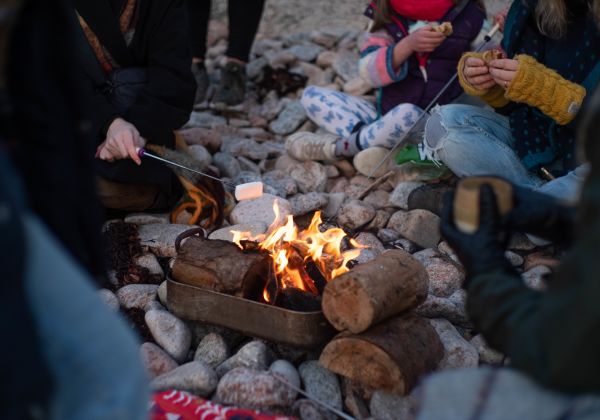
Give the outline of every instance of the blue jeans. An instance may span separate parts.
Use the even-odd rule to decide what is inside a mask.
[[[50,397],[49,418],[55,420],[147,419],[149,395],[146,376],[139,355],[138,345],[132,333],[121,319],[113,313],[100,301],[87,276],[63,250],[61,246],[35,217],[25,214],[26,259],[25,286],[34,321],[39,331],[41,349],[54,383],[54,395]]]
[[[514,150],[515,140],[511,132],[508,119],[492,110],[468,105],[453,104],[434,109],[426,125],[424,143],[427,155],[433,159],[443,161],[458,177],[488,175],[501,176],[518,185],[538,190],[565,201],[572,202],[577,201],[585,178],[589,169],[588,165],[583,165],[566,175],[546,183],[534,174],[530,173],[523,165]]]

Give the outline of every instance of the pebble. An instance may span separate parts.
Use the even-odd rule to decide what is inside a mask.
[[[332,66],[338,75],[346,82],[355,79],[359,77],[359,71],[358,66],[359,58],[358,54],[351,52],[344,52],[337,54]]]
[[[238,157],[237,159],[240,165],[242,172],[249,172],[254,173],[260,176],[261,172],[261,170],[259,166],[251,160],[245,157]]]
[[[443,345],[445,354],[438,366],[438,370],[456,369],[460,368],[477,367],[479,363],[479,354],[473,345],[466,341],[449,321],[445,319],[433,319],[429,321],[438,334]]]
[[[330,193],[345,193],[350,184],[348,179],[344,177],[338,177],[340,178],[330,179],[329,178],[326,189]]]
[[[290,172],[290,175],[296,182],[301,193],[318,192],[324,192],[326,189],[328,178],[324,166],[317,162],[311,161],[303,162],[293,167]]]
[[[262,180],[263,184],[272,186],[274,188],[279,191],[281,196],[284,197],[297,194],[298,190],[298,186],[296,182],[289,174],[282,170],[277,169],[266,173],[262,176]]]
[[[377,253],[377,255],[383,253],[386,249],[379,239],[374,234],[367,232],[361,232],[354,238],[356,242],[365,247]]]
[[[124,223],[130,223],[138,225],[153,224],[170,224],[170,215],[166,213],[156,213],[158,214],[150,213],[133,213],[128,215],[124,219]]]
[[[171,390],[186,391],[198,396],[205,397],[210,396],[217,387],[218,383],[218,379],[216,373],[207,365],[201,362],[193,361],[155,378],[151,383],[151,388],[156,391],[164,391]]]
[[[286,199],[269,194],[263,194],[262,197],[252,200],[248,200],[238,203],[231,213],[230,219],[233,224],[242,224],[261,223],[269,227],[274,221],[276,226],[285,224],[288,215],[292,214],[291,204]],[[275,203],[279,209],[279,216],[276,221],[273,207]]]
[[[215,129],[198,128],[193,128],[177,131],[188,145],[201,145],[212,151],[216,151],[221,147],[222,141],[221,137],[224,132],[230,130],[230,128],[226,126],[222,126],[223,130]]]
[[[321,31],[316,30],[311,32],[310,36],[310,40],[315,43],[320,45],[328,49],[332,49],[339,40],[339,36],[332,34],[325,33]],[[328,52],[334,52],[330,51],[325,51]]]
[[[372,231],[377,231],[386,227],[388,223],[391,216],[390,212],[385,209],[376,210],[375,216],[371,222],[366,226],[365,230]]]
[[[167,281],[163,281],[159,286],[157,293],[158,299],[163,305],[167,305]]]
[[[417,315],[428,318],[443,318],[448,320],[452,323],[458,325],[463,325],[468,326],[469,322],[465,304],[466,302],[466,297],[464,291],[460,290],[455,292],[451,297],[444,298],[429,294],[424,302],[414,310]]]
[[[538,265],[522,274],[523,280],[528,287],[534,290],[539,291],[544,291],[547,286],[545,279],[548,275],[552,274],[552,271],[548,266]]]
[[[401,235],[397,232],[391,229],[383,228],[378,231],[377,236],[383,243],[390,243],[395,241],[399,239]]]
[[[226,360],[229,356],[229,349],[227,344],[223,337],[215,333],[209,333],[201,340],[197,348],[193,360],[202,362],[214,369]]]
[[[284,108],[279,115],[276,120],[271,123],[269,127],[273,133],[280,135],[287,135],[293,133],[307,118],[304,108],[299,101],[290,101]]]
[[[233,156],[227,153],[218,152],[213,156],[214,164],[219,170],[221,176],[231,178],[235,178],[241,171],[241,166],[238,160]]]
[[[221,377],[231,370],[239,367],[243,367],[260,371],[267,370],[273,358],[274,358],[272,353],[263,342],[254,340],[245,345],[234,355],[219,365],[216,370],[219,377]]]
[[[120,307],[119,301],[117,297],[114,293],[107,289],[101,289],[97,292],[101,301],[106,305],[113,311],[118,312]]]
[[[146,323],[151,333],[157,344],[161,346],[169,355],[179,362],[184,361],[188,354],[192,338],[191,331],[185,323],[168,312],[164,311],[151,310],[146,313],[145,318]]]
[[[168,224],[149,224],[139,226],[138,232],[140,240],[141,246],[148,249],[157,256],[162,257],[176,257],[175,242],[176,238],[182,233],[190,230],[190,225]]]
[[[413,242],[407,239],[403,238],[402,238],[392,242],[394,243],[390,244],[396,248],[400,247],[399,248],[404,250],[409,253],[412,254],[416,253],[420,248],[420,247]]]
[[[268,63],[272,68],[276,69],[285,67],[289,64],[295,61],[296,59],[295,55],[291,53],[292,52],[286,49],[285,50],[269,51],[265,53],[265,57],[268,61]]]
[[[340,410],[342,409],[342,398],[340,386],[338,379],[336,375],[320,365],[317,361],[308,361],[301,364],[299,368],[299,372],[306,392],[312,397],[333,407]]]
[[[243,367],[239,367],[228,372],[219,382],[214,400],[221,404],[266,411],[278,408],[282,408],[291,406],[297,397],[297,393],[275,378],[271,372],[263,372]]]
[[[288,155],[285,154],[277,158],[275,165],[275,170],[281,171],[285,174],[289,174],[293,168],[302,163],[302,162],[294,159]],[[267,177],[267,174],[263,175]]]
[[[443,242],[440,242],[437,248],[440,252],[458,264],[461,264],[459,257],[446,241],[441,241]]]
[[[324,216],[328,218],[337,216],[341,208],[347,197],[345,193],[341,192],[336,192],[328,194],[328,203],[327,207],[323,211]]]
[[[511,264],[512,266],[517,267],[518,267],[522,266],[524,262],[524,258],[518,254],[512,251],[505,251],[505,256]]]
[[[120,304],[123,308],[130,309],[135,308],[144,310],[150,302],[155,300],[159,286],[158,285],[142,284],[130,284],[118,290],[116,294]]]
[[[269,157],[269,152],[264,144],[255,141],[251,139],[241,138],[229,138],[224,141],[220,151],[236,157],[244,157],[258,161]]]
[[[382,209],[389,206],[390,193],[383,190],[376,190],[371,192],[365,197],[363,201],[370,204],[377,210]]]
[[[259,235],[264,234],[267,230],[268,226],[264,223],[260,222],[254,222],[256,223],[238,224],[213,231],[209,236],[209,239],[214,240],[223,240],[232,242],[234,237],[233,231],[242,232],[249,232],[251,237],[255,237]]]
[[[402,211],[396,212],[390,219],[387,227],[397,231],[401,235],[405,238],[410,240],[423,248],[436,248],[441,239],[441,236],[439,228],[440,224],[440,218],[436,215],[426,210],[417,209],[408,212]]]
[[[227,124],[226,119],[223,117],[215,115],[210,112],[192,112],[189,120],[185,127],[186,128],[200,127],[203,128],[214,128],[214,127]]]
[[[157,345],[153,343],[146,342],[140,346],[140,356],[143,364],[151,379],[152,379],[169,372],[175,369],[179,366],[176,361]]]
[[[375,210],[371,205],[355,199],[345,201],[340,210],[338,216],[338,223],[348,230],[353,230],[365,225],[375,218],[376,212]]]
[[[192,145],[188,147],[188,152],[193,158],[199,162],[199,166],[204,170],[212,163],[212,156],[208,150],[204,146],[200,145]]]
[[[327,177],[331,179],[332,178],[336,178],[340,176],[340,172],[338,168],[334,165],[325,165],[325,169],[327,174]]]
[[[328,195],[323,193],[310,192],[306,194],[300,194],[296,195],[290,199],[290,203],[292,208],[292,212],[293,216],[300,216],[325,208],[329,202]]]
[[[348,160],[344,159],[333,162],[333,163],[340,171],[344,177],[349,178],[350,178],[354,177],[357,173],[357,172],[353,165]]]
[[[439,297],[449,297],[462,286],[465,276],[464,272],[453,262],[445,257],[437,253],[437,250],[431,250],[427,249],[416,253],[412,255],[423,264],[429,276],[429,293]]]
[[[337,416],[329,415],[327,411],[323,408],[314,402],[308,399],[303,398],[296,401],[293,406],[293,410],[298,413],[299,418],[302,420],[330,420],[337,419]]]
[[[286,360],[280,359],[273,362],[269,368],[269,371],[273,373],[281,376],[285,380],[297,388],[301,388],[301,381],[300,376],[293,364]]]
[[[474,337],[470,342],[477,350],[479,354],[481,362],[488,364],[492,364],[497,365],[502,363],[505,357],[499,352],[489,347],[484,338],[480,333]]]
[[[404,397],[386,393],[382,391],[375,391],[371,399],[369,408],[373,418],[379,420],[400,420],[412,418],[412,412],[415,402],[413,398],[409,396]]]
[[[316,60],[319,55],[324,51],[324,48],[318,45],[312,44],[301,44],[292,46],[289,50],[296,58],[297,60],[305,62],[312,62]]]
[[[262,75],[264,69],[268,66],[268,61],[264,56],[259,58],[251,61],[247,64],[246,69],[247,76],[251,79],[255,79]]]
[[[523,261],[524,265],[523,270],[528,271],[537,266],[544,266],[552,268],[556,268],[560,264],[560,260],[556,258],[554,254],[551,249],[536,252],[529,254],[525,257]]]
[[[508,249],[512,250],[521,251],[530,251],[536,248],[536,247],[529,239],[526,234],[520,233],[516,233],[511,236],[508,246]]]
[[[147,269],[152,277],[159,281],[164,278],[164,272],[158,260],[154,254],[150,253],[144,253],[144,254],[134,257],[134,263],[138,266]]]

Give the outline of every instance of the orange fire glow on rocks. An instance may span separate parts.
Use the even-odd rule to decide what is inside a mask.
[[[306,263],[312,260],[325,280],[329,281],[350,270],[346,267],[348,262],[358,257],[363,247],[351,238],[350,243],[355,249],[341,252],[341,243],[346,234],[341,228],[332,228],[321,232],[320,228],[322,221],[320,212],[316,212],[308,228],[300,231],[294,221],[292,216],[288,216],[287,221],[284,226],[277,226],[276,222],[279,218],[279,209],[276,203],[273,208],[275,215],[275,222],[271,225],[266,234],[253,237],[250,232],[232,231],[234,243],[243,249],[242,241],[259,242],[259,248],[269,253],[273,262],[273,267],[278,287],[282,289],[293,287],[318,296],[318,291],[313,280],[306,272]],[[267,302],[272,302],[268,291],[266,287],[263,293],[263,299]]]

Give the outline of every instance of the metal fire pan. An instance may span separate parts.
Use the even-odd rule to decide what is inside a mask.
[[[168,279],[167,288],[167,302],[170,311],[180,318],[212,324],[228,328],[250,336],[307,349],[312,349],[326,344],[334,335],[335,331],[325,318],[322,312],[299,312],[268,305],[253,301],[192,286]]]

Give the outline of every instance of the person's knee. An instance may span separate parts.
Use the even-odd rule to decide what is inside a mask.
[[[311,104],[315,102],[315,99],[323,96],[324,92],[323,88],[316,86],[311,85],[305,88],[300,99],[301,104],[306,108]]]
[[[442,117],[439,112],[434,112],[429,118],[426,123],[425,127],[424,138],[425,145],[430,148],[435,150],[441,147],[442,139],[448,134],[444,126],[442,121]]]

